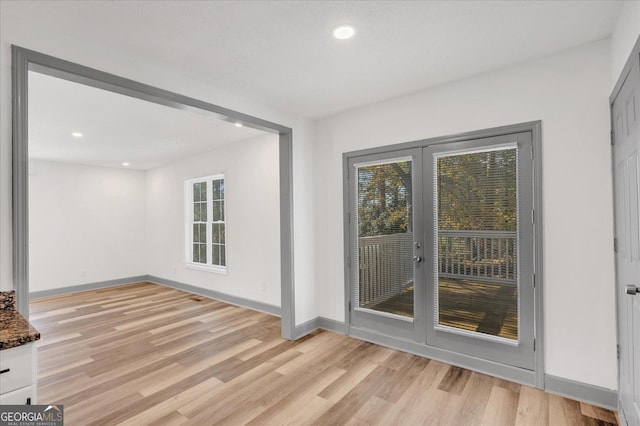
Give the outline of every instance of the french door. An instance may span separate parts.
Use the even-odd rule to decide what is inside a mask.
[[[349,260],[351,274],[350,309],[350,321],[353,326],[374,330],[393,336],[421,341],[421,325],[424,321],[424,309],[415,302],[424,299],[426,289],[423,282],[421,248],[422,222],[418,219],[422,214],[422,149],[413,149],[357,157],[349,160],[349,189],[350,211],[349,227],[351,244]]]
[[[350,157],[348,161],[349,214],[350,326],[470,356],[530,370],[534,369],[533,205],[532,135],[531,131]]]

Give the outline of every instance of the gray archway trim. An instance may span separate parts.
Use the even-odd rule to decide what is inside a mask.
[[[12,49],[12,188],[13,282],[17,295],[18,310],[27,317],[29,307],[28,246],[28,70],[34,71],[175,108],[210,115],[223,120],[234,122],[241,121],[243,125],[279,135],[280,215],[281,287],[282,336],[289,339],[294,337],[295,326],[293,244],[293,160],[292,155],[293,137],[291,128],[223,107],[121,77],[14,45]]]

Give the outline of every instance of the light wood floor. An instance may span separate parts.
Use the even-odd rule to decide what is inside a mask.
[[[292,342],[280,339],[279,318],[149,283],[36,300],[31,303],[31,320],[43,336],[38,347],[38,403],[64,403],[66,425],[128,424],[261,425],[299,424],[432,425],[592,425],[615,424],[616,420],[612,412],[534,389],[326,331]]]

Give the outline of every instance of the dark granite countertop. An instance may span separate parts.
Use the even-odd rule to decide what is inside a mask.
[[[40,333],[19,313],[15,309],[15,290],[8,292],[0,292],[0,350],[8,349],[26,344],[40,339]]]

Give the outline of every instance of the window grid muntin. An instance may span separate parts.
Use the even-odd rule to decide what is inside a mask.
[[[191,259],[193,263],[204,264],[208,264],[207,241],[208,214],[207,207],[207,181],[192,183],[192,195],[193,199],[192,206],[192,221],[193,225],[192,242],[192,255]]]
[[[212,197],[211,200],[212,211],[211,232],[211,264],[217,266],[226,267],[226,234],[225,211],[225,189],[224,178],[220,178],[211,180]]]

